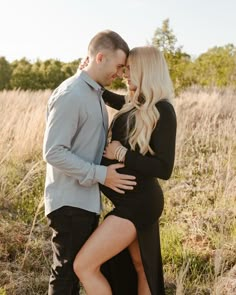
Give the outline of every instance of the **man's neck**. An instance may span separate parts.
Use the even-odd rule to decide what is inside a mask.
[[[99,82],[97,78],[96,72],[90,67],[88,67],[82,71],[85,71],[89,77],[99,84]]]

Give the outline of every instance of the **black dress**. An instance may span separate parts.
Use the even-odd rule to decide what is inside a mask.
[[[147,279],[152,295],[160,295],[165,294],[160,245],[159,225],[158,220],[163,210],[164,202],[163,193],[157,179],[158,178],[167,180],[170,176],[173,168],[175,153],[176,123],[176,116],[173,106],[166,100],[161,100],[156,105],[160,115],[157,125],[153,131],[150,142],[151,147],[155,153],[153,157],[149,152],[144,156],[137,151],[132,151],[126,139],[126,129],[128,113],[123,114],[113,122],[112,129],[112,140],[117,140],[128,149],[125,158],[125,167],[117,170],[120,173],[132,175],[136,176],[137,186],[131,191],[127,191],[122,195],[104,186],[100,185],[101,191],[114,203],[114,209],[107,215],[115,215],[130,220],[135,225],[142,259]],[[111,285],[114,295],[137,295],[137,277],[127,249],[103,265],[103,270]],[[117,109],[121,108],[124,102],[124,97],[105,90],[103,98],[107,104]],[[110,165],[118,161],[103,158],[101,165]]]

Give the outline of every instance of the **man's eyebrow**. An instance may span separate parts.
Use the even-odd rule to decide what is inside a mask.
[[[118,64],[117,68],[118,67],[124,67],[126,65],[122,64]]]

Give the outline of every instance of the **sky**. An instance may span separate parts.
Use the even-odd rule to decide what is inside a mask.
[[[113,30],[120,34],[127,42],[131,48],[145,45],[152,40],[155,30],[161,27],[164,20],[169,19],[170,27],[177,38],[177,46],[183,46],[183,51],[195,57],[215,46],[223,46],[232,42],[236,47],[236,0],[134,0],[9,0],[0,0],[0,56],[4,56],[9,62],[25,57],[32,62],[38,59],[43,60],[51,58],[67,62],[86,56],[88,43],[97,32],[107,29]]]

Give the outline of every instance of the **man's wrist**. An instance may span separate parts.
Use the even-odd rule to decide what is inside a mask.
[[[107,167],[102,165],[96,165],[95,172],[95,179],[96,179],[98,183],[100,183],[104,185],[106,179],[107,173]]]

